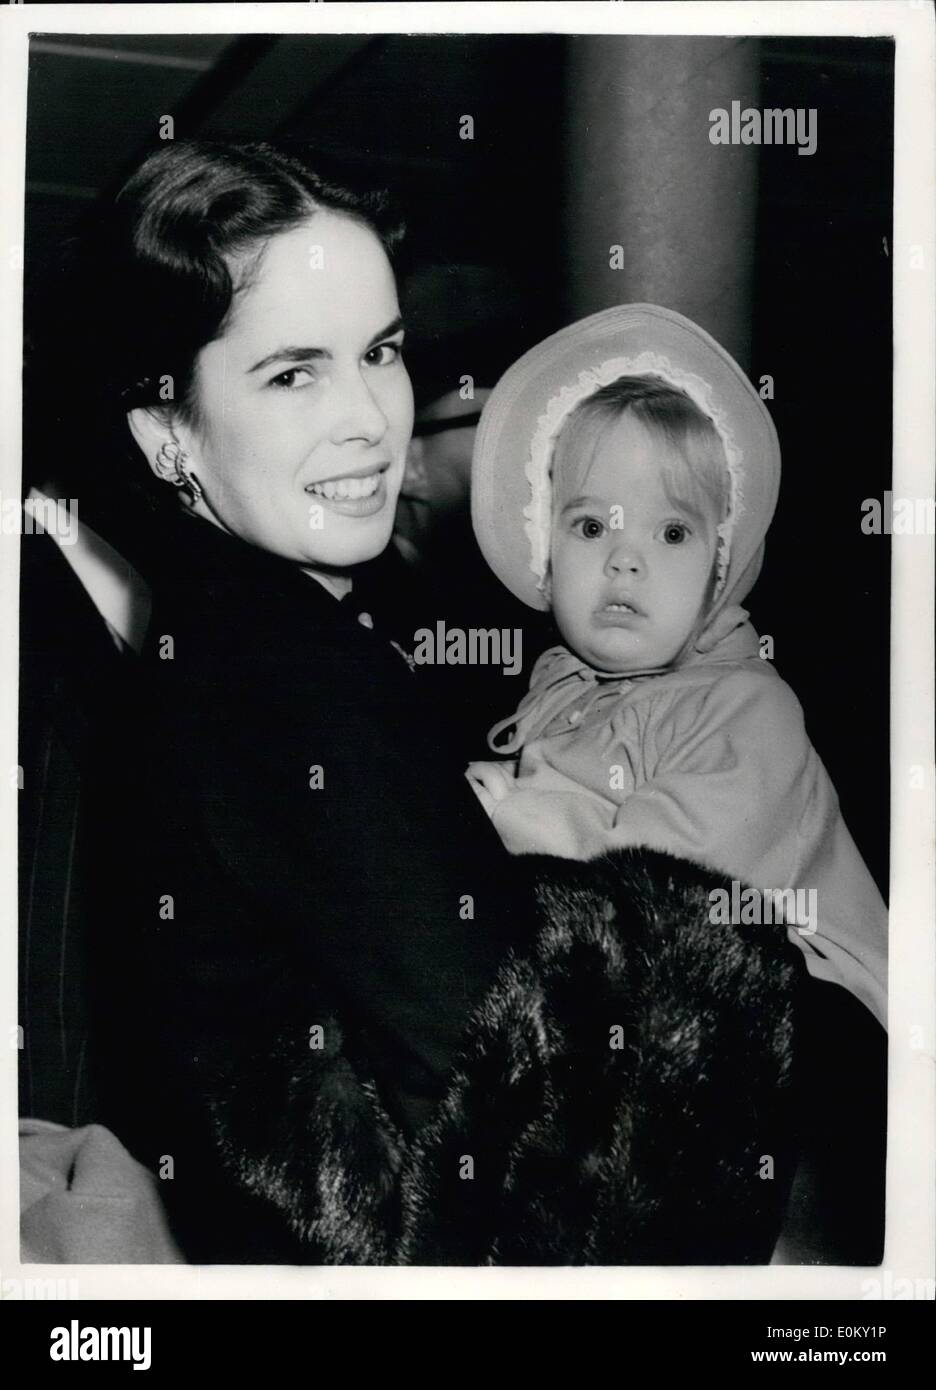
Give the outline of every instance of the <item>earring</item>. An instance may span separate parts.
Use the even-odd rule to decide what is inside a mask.
[[[174,486],[185,490],[189,495],[190,505],[196,505],[203,497],[203,490],[197,479],[185,469],[187,456],[175,439],[163,442],[159,449],[156,460],[162,476]]]
[[[185,470],[184,463],[180,461],[178,467],[179,478],[176,485],[186,491],[189,495],[190,505],[195,506],[203,498],[203,490],[196,477]]]

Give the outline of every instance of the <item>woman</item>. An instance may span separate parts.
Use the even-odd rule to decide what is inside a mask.
[[[755,1155],[782,1149],[778,1102],[789,1082],[792,966],[782,945],[731,929],[718,944],[706,912],[711,874],[639,851],[588,867],[537,858],[520,862],[521,884],[449,752],[437,710],[404,655],[415,629],[401,577],[386,553],[413,422],[392,259],[399,235],[380,201],[328,183],[269,146],[171,145],[149,158],[123,189],[93,248],[110,288],[93,317],[107,382],[161,496],[153,611],[143,663],[139,814],[127,964],[137,982],[124,1030],[130,1092],[140,1103],[125,1135],[159,1175],[187,1256],[198,1261],[649,1262],[769,1258],[788,1172],[771,1184],[756,1180]],[[715,1023],[701,1043],[673,1045],[702,997]]]

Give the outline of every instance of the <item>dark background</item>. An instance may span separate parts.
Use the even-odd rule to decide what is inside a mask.
[[[572,39],[553,36],[39,36],[34,40],[30,66],[27,167],[26,322],[30,377],[25,427],[27,480],[64,472],[82,452],[83,421],[59,402],[91,370],[54,331],[63,251],[99,199],[109,197],[144,153],[158,146],[159,118],[173,115],[176,136],[303,141],[319,161],[391,188],[402,203],[411,232],[403,301],[413,339],[408,358],[419,405],[457,386],[462,373],[490,385],[519,353],[562,324],[561,177],[565,64]],[[784,480],[763,574],[750,603],[756,627],[774,637],[776,664],[802,700],[811,736],[840,793],[847,821],[881,887],[886,891],[888,814],[889,540],[860,533],[860,502],[890,486],[893,45],[889,40],[767,38],[761,43],[761,106],[817,107],[821,139],[812,158],[781,147],[761,149],[751,376],[775,378],[774,414],[784,453]],[[475,140],[458,139],[459,116],[475,116]],[[498,617],[480,610],[474,621],[491,626]],[[69,495],[85,496],[77,476]]]

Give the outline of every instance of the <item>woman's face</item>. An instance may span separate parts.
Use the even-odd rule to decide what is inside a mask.
[[[203,348],[196,362],[194,423],[175,431],[204,494],[195,511],[255,545],[309,567],[344,570],[377,556],[389,542],[413,418],[412,388],[401,355],[403,333],[393,272],[379,240],[368,228],[341,214],[324,211],[269,240],[245,290],[236,297],[224,334]]]

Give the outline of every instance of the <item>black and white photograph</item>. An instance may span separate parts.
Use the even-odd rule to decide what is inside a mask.
[[[7,761],[4,881],[10,1041],[4,1115],[4,1275],[57,1281],[58,1298],[185,1298],[196,1273],[217,1298],[247,1296],[262,1276],[388,1297],[391,1279],[422,1271],[424,1295],[497,1277],[497,1297],[563,1297],[555,1280],[604,1271],[629,1298],[933,1299],[933,129],[924,122],[910,148],[905,107],[932,114],[933,9],[928,5],[410,5],[382,26],[379,5],[30,6],[0,33],[22,89],[2,200],[11,249],[3,301],[10,408],[2,492]],[[84,1359],[78,1326],[62,1313],[52,1360]],[[800,1359],[874,1360],[868,1344],[812,1350]]]

